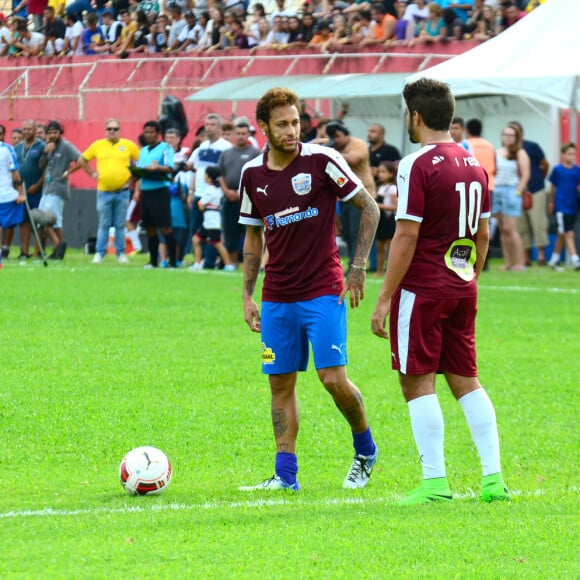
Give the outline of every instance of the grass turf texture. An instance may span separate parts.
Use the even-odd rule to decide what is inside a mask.
[[[0,572],[3,577],[130,577],[300,578],[465,577],[577,577],[579,566],[575,536],[578,514],[577,392],[579,369],[580,273],[535,268],[525,273],[500,273],[496,263],[481,279],[478,326],[480,375],[497,409],[505,479],[514,494],[513,502],[487,505],[476,500],[481,479],[480,466],[461,410],[439,379],[439,391],[446,423],[446,453],[449,483],[456,497],[451,504],[401,508],[394,502],[420,483],[421,472],[396,374],[390,370],[388,344],[370,334],[370,317],[381,282],[369,277],[366,297],[359,311],[349,311],[349,375],[363,392],[373,431],[382,452],[368,489],[353,492],[340,488],[353,456],[349,431],[311,369],[298,378],[301,415],[299,454],[301,491],[296,494],[242,494],[237,485],[257,483],[273,474],[274,447],[269,414],[269,388],[260,371],[260,339],[245,326],[241,306],[242,273],[142,270],[146,257],[133,258],[130,266],[121,267],[110,257],[100,266],[90,266],[88,256],[70,250],[62,263],[20,265],[11,259],[0,273],[2,356],[0,379]],[[125,452],[142,444],[163,448],[174,465],[174,478],[166,493],[158,497],[129,497],[118,482],[118,465]]]

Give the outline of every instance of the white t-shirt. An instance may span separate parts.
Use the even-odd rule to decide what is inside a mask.
[[[10,42],[11,37],[11,33],[9,28],[5,26],[0,26],[0,54],[4,49]]]
[[[204,192],[208,185],[205,181],[205,168],[209,166],[217,166],[219,159],[222,152],[232,147],[232,143],[221,137],[212,143],[207,139],[193,152],[188,161],[192,164],[196,172],[195,177],[195,197],[202,197]]]
[[[80,37],[76,48],[72,54],[79,55],[84,55],[83,48],[82,38],[83,30],[83,26],[81,22],[77,21],[71,26],[67,26],[65,33],[65,39],[68,38],[69,40],[69,46],[72,48],[74,45],[74,38]]]
[[[18,197],[18,191],[14,188],[12,178],[12,172],[18,169],[17,157],[12,146],[4,142],[0,142],[0,203],[5,203],[13,201]]]
[[[222,190],[219,187],[207,184],[203,195],[201,196],[200,203],[204,205],[205,209],[203,215],[203,227],[207,230],[214,229],[221,229],[221,201],[223,194]]]

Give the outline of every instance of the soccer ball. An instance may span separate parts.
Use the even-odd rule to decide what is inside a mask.
[[[160,494],[166,489],[170,482],[172,477],[172,466],[166,455],[160,450],[154,447],[145,446],[134,449],[127,453],[120,463],[119,472],[121,483],[127,492],[132,495],[149,495]]]

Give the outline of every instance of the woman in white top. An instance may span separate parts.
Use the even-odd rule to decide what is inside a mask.
[[[525,270],[525,255],[522,242],[517,229],[517,223],[522,211],[522,192],[526,190],[530,175],[530,160],[522,146],[523,140],[522,133],[516,125],[508,124],[503,130],[501,135],[502,147],[496,151],[496,164],[495,187],[492,199],[492,213],[498,221],[502,251],[505,261],[504,270]]]

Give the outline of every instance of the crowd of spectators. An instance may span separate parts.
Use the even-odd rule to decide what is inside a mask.
[[[251,0],[71,0],[13,0],[13,13],[8,17],[0,13],[0,56],[54,56],[114,54],[124,59],[134,53],[207,53],[237,49],[253,51],[260,49],[290,49],[294,47],[310,47],[324,51],[347,45],[362,47],[423,44],[468,39],[484,41],[502,32],[546,0],[384,0],[380,2],[361,0],[303,0],[265,0],[258,2]]]

